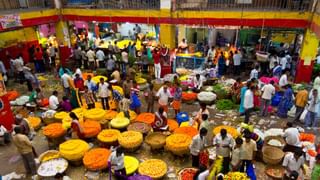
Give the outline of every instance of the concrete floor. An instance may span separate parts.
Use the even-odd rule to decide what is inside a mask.
[[[156,158],[164,160],[168,166],[168,172],[164,180],[172,180],[176,179],[176,172],[182,168],[191,166],[191,158],[187,157],[179,158],[174,156],[170,153],[165,151],[151,152],[149,147],[145,144],[144,144],[139,150],[134,153],[127,153],[127,155],[131,155],[137,157],[141,161],[152,158]],[[13,144],[5,146],[0,146],[0,169],[0,175],[4,175],[10,173],[14,171],[18,173],[24,173],[24,168],[21,160]],[[217,112],[213,107],[209,107],[211,118],[217,126],[222,124],[226,125],[230,125],[237,126],[242,120],[237,116],[237,112],[234,110],[223,112]],[[262,118],[265,120],[263,122],[258,116],[254,115],[251,120],[255,127],[262,130],[265,130],[269,128],[277,128],[281,127],[287,120],[276,118],[278,117],[273,116],[266,118]],[[48,149],[46,138],[42,134],[42,130],[38,130],[37,135],[33,141],[36,151],[40,154]],[[77,167],[69,166],[67,171],[67,175],[74,179],[78,178],[85,179],[84,176],[86,172],[85,168],[83,166]],[[255,162],[256,170],[257,180],[266,180],[271,179],[266,176],[264,172],[265,164],[261,162]],[[44,89],[45,95],[49,96],[53,90],[58,88],[59,92],[63,91],[56,85],[59,81],[49,76],[50,81]],[[191,105],[183,104],[182,111],[185,111],[191,114],[199,109],[199,105],[197,103]],[[16,86],[17,84],[10,83],[7,89],[15,89],[24,94],[26,93],[26,86]],[[106,179],[109,175],[105,172],[100,172],[101,175],[99,179]],[[169,117],[173,117],[173,110],[171,109],[169,113]],[[144,112],[146,108],[143,101],[142,112]],[[223,114],[223,116],[216,116],[216,113]]]

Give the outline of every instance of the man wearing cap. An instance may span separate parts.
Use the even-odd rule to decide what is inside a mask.
[[[30,134],[31,134],[30,132],[30,128],[28,123],[23,117],[21,114],[17,114],[15,117],[16,125],[18,125],[21,129],[21,134],[23,134],[30,138],[31,137]]]

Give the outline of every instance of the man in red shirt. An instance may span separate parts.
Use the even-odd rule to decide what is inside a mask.
[[[155,77],[156,79],[160,79],[161,73],[161,68],[160,59],[161,55],[158,48],[155,48],[153,54],[154,63],[155,71]]]
[[[43,54],[40,49],[39,46],[36,50],[35,55],[34,53],[35,62],[34,60],[35,64],[36,72],[39,73],[43,73],[44,71],[44,65],[43,58]]]
[[[81,105],[82,103],[81,93],[82,95],[84,91],[84,80],[79,76],[81,75],[77,74],[75,75],[74,84],[75,88],[78,88],[78,94],[80,101]]]

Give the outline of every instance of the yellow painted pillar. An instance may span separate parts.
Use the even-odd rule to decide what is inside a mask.
[[[164,44],[171,49],[174,48],[175,48],[176,44],[175,31],[175,25],[165,24],[160,24],[160,43],[163,44]]]
[[[184,25],[178,25],[178,43],[179,43],[183,40],[181,39],[186,39],[186,26]]]
[[[56,29],[56,37],[59,45],[61,45],[70,47],[70,37],[69,35],[67,23],[63,21],[58,21],[60,22],[57,22],[55,27]]]
[[[296,71],[296,75],[295,80],[298,83],[303,82],[307,82],[307,83],[311,81],[312,74],[318,47],[320,39],[309,29],[307,29],[306,34],[305,32],[304,39],[302,45],[299,61]]]

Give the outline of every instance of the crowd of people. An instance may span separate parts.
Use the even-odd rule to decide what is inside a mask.
[[[149,80],[148,85],[141,96],[139,87],[135,79],[135,71],[129,63],[129,56],[136,57],[144,57],[148,60],[154,60],[155,78],[160,80],[161,72],[160,60],[167,56],[168,50],[165,46],[158,46],[154,48],[147,46],[143,47],[141,51],[136,50],[135,45],[130,43],[123,49],[119,49],[116,42],[113,46],[110,42],[108,49],[95,48],[86,50],[82,47],[76,46],[73,51],[73,56],[76,65],[73,71],[63,66],[55,67],[55,60],[56,50],[50,45],[45,51],[35,47],[29,52],[35,64],[35,72],[40,73],[47,71],[46,67],[55,69],[56,75],[60,78],[63,94],[61,101],[59,101],[59,93],[56,89],[48,99],[48,108],[52,110],[71,112],[72,125],[68,132],[68,137],[75,130],[79,138],[83,138],[83,131],[79,123],[79,118],[71,111],[76,107],[85,105],[89,109],[95,108],[97,102],[101,102],[102,108],[106,110],[113,110],[124,113],[126,117],[130,118],[129,109],[140,115],[143,100],[146,106],[145,111],[155,114],[155,121],[151,124],[154,131],[168,131],[168,121],[169,107],[173,108],[175,116],[180,112],[182,101],[182,88],[178,76],[174,76],[173,81],[166,81],[157,92]],[[288,112],[292,107],[296,107],[294,123],[288,122],[284,132],[284,137],[286,144],[284,151],[291,152],[286,155],[283,162],[286,171],[285,178],[294,179],[302,175],[300,171],[305,160],[303,156],[298,130],[293,126],[301,117],[304,111],[308,111],[304,123],[306,128],[317,128],[320,115],[320,105],[318,92],[320,87],[320,73],[314,81],[313,88],[308,92],[308,88],[302,88],[294,95],[290,82],[290,78],[295,76],[296,61],[284,49],[280,49],[277,53],[271,54],[268,59],[269,65],[255,64],[250,74],[249,80],[244,83],[238,77],[232,88],[232,93],[235,102],[240,102],[239,114],[244,116],[244,124],[250,124],[251,114],[258,108],[260,117],[267,117],[270,113],[270,105],[273,98],[277,93],[281,93],[281,99],[277,106],[277,115],[281,118],[287,118]],[[190,151],[192,158],[192,166],[201,169],[196,178],[200,180],[207,178],[212,167],[204,168],[200,157],[208,146],[215,146],[217,155],[223,157],[222,173],[226,175],[229,171],[254,172],[254,162],[257,152],[261,150],[261,144],[254,140],[252,131],[244,128],[242,132],[243,138],[234,138],[228,134],[226,129],[221,129],[220,133],[214,136],[212,132],[213,124],[210,118],[210,112],[205,104],[200,104],[200,109],[193,120],[199,124],[199,134],[193,137],[190,147]],[[242,58],[241,51],[231,47],[229,53],[213,47],[207,51],[207,66],[215,68],[218,77],[224,76],[227,72],[233,72],[235,76],[239,76]],[[29,126],[21,116],[17,114],[16,119],[17,125],[14,129],[15,134],[12,139],[23,159],[27,172],[35,176],[35,166],[34,157],[36,153],[30,141],[34,135],[30,130]],[[39,81],[32,68],[25,66],[21,55],[14,59],[10,57],[11,72],[19,83],[27,82],[28,90],[31,91],[30,101],[39,106],[43,106],[45,97],[40,86]],[[93,81],[90,74],[84,79],[82,75],[83,70],[93,70],[106,67],[108,81],[101,77],[98,83]],[[111,165],[116,166],[116,171],[123,175],[123,152],[120,147],[111,154]],[[203,86],[205,79],[199,73],[192,79],[194,86],[190,89],[198,93]],[[7,130],[0,125],[0,135],[6,144],[10,141]],[[0,71],[5,77],[8,73],[0,60]],[[262,84],[258,79],[266,75],[271,80]],[[180,53],[188,48],[184,41],[179,45]],[[79,98],[80,103],[73,103],[78,100],[73,97],[74,91]],[[154,112],[154,103],[157,99],[158,109]],[[123,94],[118,90],[113,86],[121,86]],[[317,156],[317,163],[320,163],[320,156]]]

